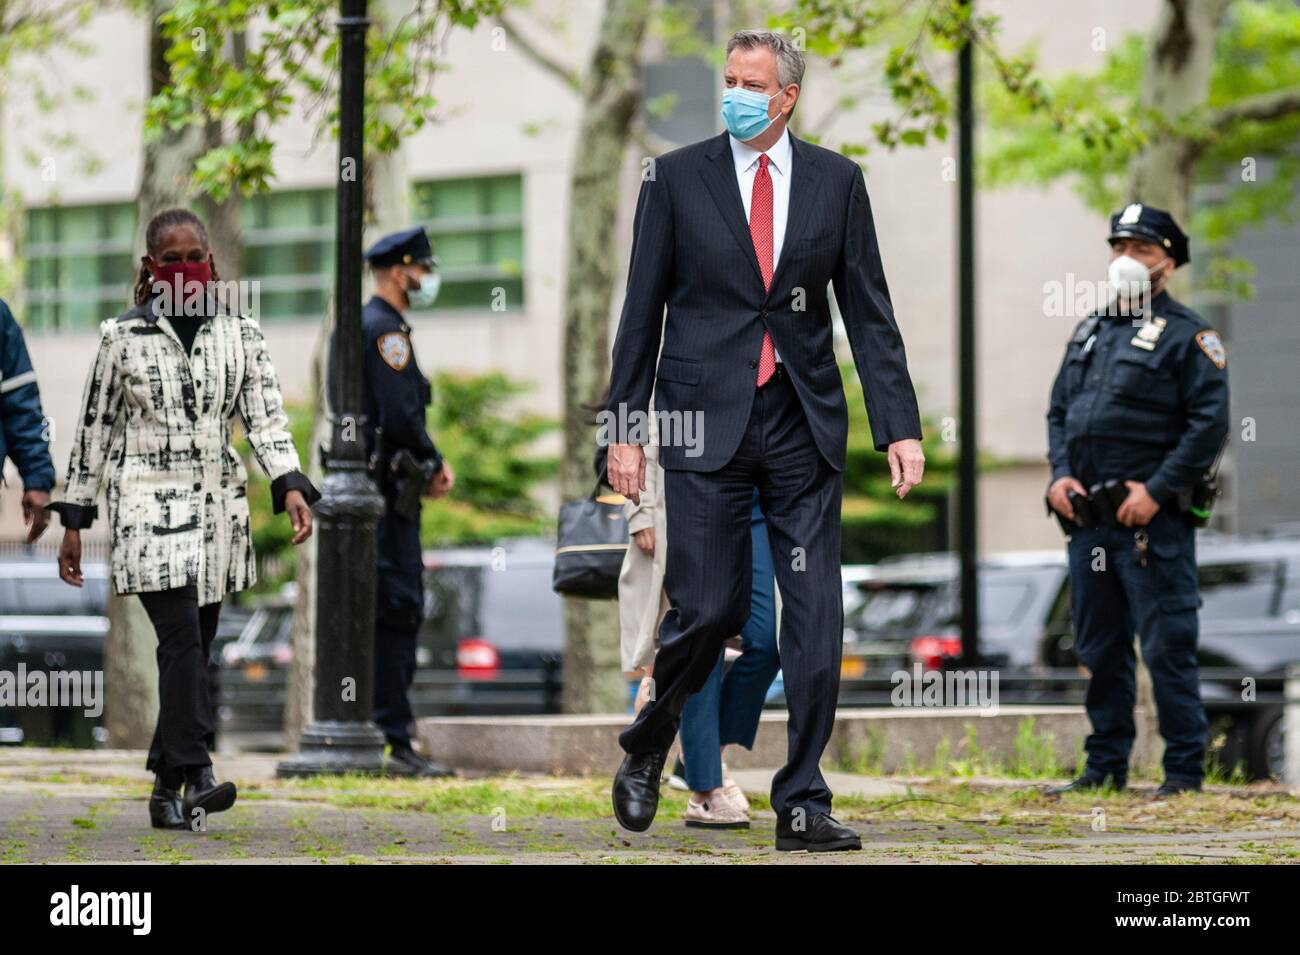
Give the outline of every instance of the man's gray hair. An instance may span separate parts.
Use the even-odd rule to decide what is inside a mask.
[[[787,36],[769,31],[749,30],[742,30],[734,33],[727,43],[726,52],[728,56],[736,49],[750,50],[763,45],[771,50],[777,58],[778,81],[782,89],[792,84],[801,84],[805,69],[804,58],[792,40]]]

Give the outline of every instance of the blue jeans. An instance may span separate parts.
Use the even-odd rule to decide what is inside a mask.
[[[724,674],[724,650],[703,688],[687,699],[682,711],[680,738],[687,785],[694,792],[706,792],[722,786],[721,747],[732,743],[752,748],[767,693],[780,667],[777,643],[775,601],[774,568],[765,520],[759,506],[759,496],[756,488],[751,518],[752,560],[751,613],[741,632],[742,654]]]
[[[1163,508],[1145,529],[1149,542],[1144,566],[1135,553],[1135,529],[1122,527],[1073,530],[1069,546],[1069,566],[1077,655],[1091,674],[1085,702],[1093,733],[1085,740],[1088,773],[1125,780],[1135,732],[1134,711],[1136,693],[1134,632],[1140,636],[1143,657],[1151,676],[1160,732],[1165,742],[1164,769],[1167,780],[1195,782],[1201,781],[1208,724],[1200,696],[1197,657],[1199,595],[1193,530],[1178,515]]]

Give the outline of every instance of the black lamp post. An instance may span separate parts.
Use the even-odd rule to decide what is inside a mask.
[[[960,622],[963,666],[975,666],[980,659],[979,640],[978,544],[978,479],[976,310],[975,275],[973,49],[968,39],[961,47],[958,56],[959,167],[958,178],[959,339],[959,409],[960,431],[959,479]]]
[[[361,298],[363,193],[362,184],[365,60],[366,0],[342,0],[340,22],[340,108],[336,240],[335,329],[329,378],[334,411],[331,447],[325,455],[321,499],[315,507],[318,542],[316,612],[317,633],[313,722],[302,732],[298,756],[278,764],[278,776],[301,776],[328,773],[381,773],[385,739],[372,721],[376,568],[376,527],[384,502],[369,475],[361,426],[362,366]]]

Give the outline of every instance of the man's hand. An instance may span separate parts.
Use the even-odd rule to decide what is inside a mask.
[[[28,490],[23,493],[22,502],[24,521],[30,528],[27,538],[27,544],[34,543],[44,532],[49,522],[49,513],[43,509],[50,503],[50,493],[43,490]]]
[[[1048,493],[1048,500],[1051,507],[1058,513],[1070,521],[1075,521],[1074,509],[1068,497],[1069,491],[1074,491],[1084,497],[1088,496],[1085,488],[1075,477],[1065,476],[1056,480],[1050,487]]]
[[[633,539],[640,551],[645,555],[649,557],[654,557],[655,542],[654,529],[652,528],[645,528],[633,534]]]
[[[440,470],[432,476],[423,496],[433,499],[439,499],[449,494],[455,484],[455,474],[449,462],[444,461]]]
[[[294,533],[291,543],[298,546],[310,537],[312,529],[312,514],[301,491],[295,489],[287,492],[285,496],[285,509],[289,516]]]
[[[81,543],[79,530],[73,529],[65,529],[58,556],[60,578],[71,585],[82,588],[84,581],[80,563],[81,551]]]
[[[1148,494],[1145,483],[1134,481],[1126,481],[1125,485],[1130,490],[1127,496],[1116,512],[1116,517],[1124,527],[1146,526],[1160,509],[1160,505]]]
[[[645,481],[646,467],[643,445],[638,444],[610,444],[607,462],[607,469],[611,488],[636,504],[640,504],[640,492],[646,489]]]
[[[920,441],[916,439],[904,439],[891,443],[888,447],[888,458],[891,474],[891,484],[900,499],[905,498],[908,492],[922,481],[925,462],[925,458]]]

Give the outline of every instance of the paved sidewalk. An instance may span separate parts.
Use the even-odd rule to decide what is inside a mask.
[[[274,756],[217,757],[218,775],[238,782],[241,796],[233,811],[211,817],[207,833],[155,831],[148,826],[146,799],[150,784],[141,753],[0,748],[0,862],[247,863],[459,862],[592,863],[656,862],[813,864],[1050,862],[1300,862],[1300,802],[1282,786],[1215,787],[1204,795],[1152,802],[1151,789],[1099,799],[1049,800],[1028,783],[1001,779],[942,780],[833,774],[838,816],[863,832],[865,852],[829,855],[776,853],[771,847],[772,815],[766,804],[767,772],[752,769],[735,774],[754,802],[754,827],[747,831],[710,832],[683,827],[684,796],[666,788],[660,818],[648,834],[620,831],[609,811],[609,778],[497,777],[443,781],[336,779],[276,781]]]

